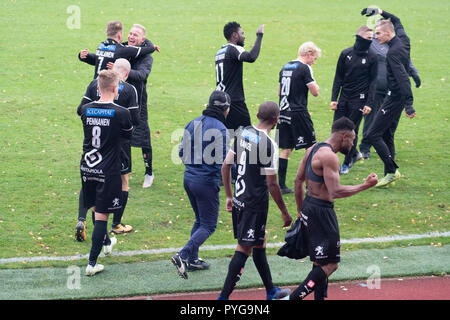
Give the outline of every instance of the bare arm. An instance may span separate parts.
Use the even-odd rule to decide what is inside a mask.
[[[306,86],[310,89],[309,90],[313,96],[317,97],[319,94],[319,87],[317,83],[315,82],[311,82],[313,83],[310,83]]]
[[[298,218],[299,216],[300,218],[301,214],[302,205],[304,197],[304,186],[306,179],[305,171],[306,165],[307,153],[305,153],[305,157],[302,160],[299,167],[295,180],[294,190],[295,192],[295,198],[297,206]]]
[[[279,185],[277,181],[277,176],[276,174],[266,175],[266,181],[269,191],[271,195],[281,212],[283,221],[284,222],[283,227],[287,227],[291,224],[292,220],[292,218],[289,214],[286,206],[281,194],[281,191]]]
[[[356,186],[342,185],[340,183],[340,178],[339,171],[340,167],[339,160],[336,154],[330,150],[325,152],[322,156],[323,174],[325,184],[329,193],[333,199],[349,197],[357,193],[367,189],[374,186],[378,181],[377,174],[372,173],[368,176],[363,184],[355,185]]]
[[[233,166],[234,162],[235,155],[233,151],[229,151],[223,163],[221,171],[222,175],[222,179],[226,196],[226,211],[231,212],[232,210],[232,199],[233,197],[231,181],[231,167]]]

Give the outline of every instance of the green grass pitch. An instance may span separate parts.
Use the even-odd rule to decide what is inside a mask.
[[[342,239],[449,231],[450,196],[449,191],[449,79],[448,58],[450,54],[448,22],[449,1],[379,1],[375,3],[360,1],[161,1],[47,1],[43,2],[6,0],[1,3],[0,84],[0,258],[42,256],[63,256],[89,253],[92,228],[88,214],[88,241],[80,243],[74,239],[80,183],[79,166],[82,142],[82,125],[75,111],[93,74],[92,67],[78,61],[76,53],[85,48],[94,51],[99,42],[104,40],[106,22],[117,19],[123,21],[127,33],[133,23],[144,24],[148,30],[148,38],[161,47],[161,53],[154,53],[154,66],[148,82],[149,104],[149,122],[152,134],[155,182],[150,189],[142,189],[144,167],[140,149],[133,148],[133,170],[130,183],[130,197],[123,221],[136,229],[131,234],[119,236],[118,251],[181,247],[188,239],[194,216],[182,184],[184,166],[173,164],[172,157],[179,141],[176,131],[201,113],[215,85],[214,54],[226,42],[221,32],[225,23],[235,20],[241,23],[246,35],[246,48],[252,47],[258,25],[266,24],[260,56],[255,64],[244,64],[244,85],[247,104],[254,122],[258,105],[267,100],[277,101],[278,72],[284,63],[295,58],[300,44],[311,39],[323,50],[314,68],[314,75],[320,87],[320,97],[309,97],[309,107],[319,141],[328,138],[332,117],[329,105],[335,68],[339,52],[354,43],[354,33],[367,19],[359,14],[362,8],[374,4],[400,17],[411,40],[411,57],[422,79],[422,87],[413,90],[417,115],[413,120],[402,117],[396,135],[397,158],[403,178],[394,187],[363,192],[350,198],[335,201]],[[341,177],[344,184],[359,184],[372,171],[381,176],[384,167],[373,151],[371,160],[357,163],[348,176]],[[234,244],[230,214],[224,211],[224,197],[222,192],[218,229],[206,244]],[[267,231],[268,242],[281,242],[284,237],[281,217],[275,203],[271,202]],[[291,188],[299,162],[304,154],[303,150],[292,153],[287,179]],[[66,11],[73,4],[80,9],[80,29],[70,29],[67,23],[72,14]],[[200,252],[202,258],[222,258],[233,251]],[[296,216],[294,195],[286,195],[285,200],[291,215]],[[430,244],[428,240],[402,242],[406,245]],[[162,257],[144,256],[138,260],[156,260]],[[116,261],[131,262],[137,258],[123,257]],[[448,237],[438,240],[444,245],[450,242]],[[347,245],[346,250],[362,246]]]

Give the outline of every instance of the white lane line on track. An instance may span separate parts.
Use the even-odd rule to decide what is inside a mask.
[[[450,237],[450,231],[445,232],[435,232],[424,234],[417,234],[399,235],[369,238],[363,238],[341,239],[341,244],[377,243],[381,243],[404,240],[413,240],[426,238],[443,237]],[[48,256],[23,257],[5,258],[0,259],[0,264],[24,262],[35,262],[58,261],[72,261],[84,259],[88,259],[89,254],[84,255],[62,256],[58,257]],[[122,252],[118,251],[110,253],[113,256],[131,256],[147,254],[152,255],[150,254],[172,253],[180,251],[183,248],[162,248],[160,249],[125,251]],[[236,244],[231,244],[227,245],[206,245],[201,247],[201,250],[205,250],[209,251],[227,249],[232,249],[236,248]],[[276,243],[267,243],[267,248],[277,248],[282,246],[285,242],[280,242]]]

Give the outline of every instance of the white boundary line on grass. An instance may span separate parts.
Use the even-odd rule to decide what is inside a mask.
[[[400,235],[380,237],[370,238],[363,238],[341,239],[341,244],[377,243],[381,243],[404,240],[411,240],[438,237],[450,237],[450,231],[440,233],[435,232],[424,234],[418,234]],[[4,258],[0,259],[0,264],[14,263],[23,262],[21,263],[35,262],[58,261],[74,261],[84,259],[88,259],[89,254],[84,255],[64,256],[59,257],[45,256],[26,257]],[[183,248],[162,248],[160,249],[140,250],[117,252],[113,252],[111,256],[131,256],[147,254],[152,254],[171,253],[180,251]],[[234,249],[237,244],[231,244],[229,245],[206,245],[201,247],[201,250],[207,250],[209,251],[227,249]],[[277,248],[282,246],[285,242],[280,242],[276,243],[267,243],[267,248]]]

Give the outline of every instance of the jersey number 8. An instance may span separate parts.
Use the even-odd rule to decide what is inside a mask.
[[[95,148],[100,148],[101,144],[101,128],[98,126],[94,126],[92,129],[92,146]]]

